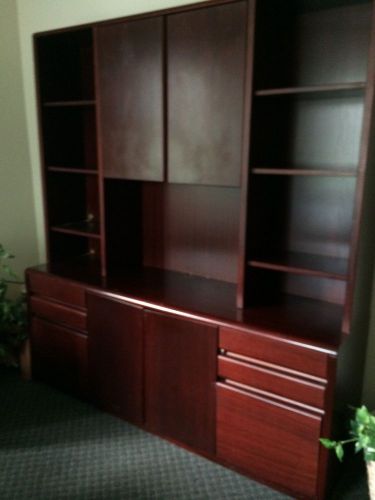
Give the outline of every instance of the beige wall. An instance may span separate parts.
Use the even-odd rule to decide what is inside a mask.
[[[9,19],[0,12],[9,42],[5,43],[10,52],[5,54],[10,59],[12,52],[16,62],[16,67],[6,89],[16,110],[17,120],[13,125],[12,132],[7,129],[7,118],[1,118],[1,137],[7,137],[10,144],[7,157],[13,159],[12,146],[16,151],[17,160],[13,163],[17,173],[9,168],[6,180],[8,185],[17,187],[17,197],[7,193],[10,204],[8,211],[15,212],[18,198],[22,199],[25,220],[24,226],[31,225],[24,237],[30,250],[30,256],[35,254],[35,243],[34,220],[35,220],[39,250],[39,259],[44,260],[45,254],[39,161],[34,74],[32,44],[32,34],[36,32],[112,18],[184,4],[193,1],[163,0],[139,0],[135,2],[120,0],[17,0],[21,55],[24,89],[24,97],[22,96],[19,78],[18,51],[15,34],[16,16],[12,0],[0,0],[0,4],[6,5]],[[375,408],[375,294],[373,294],[371,336],[367,358],[366,377],[364,395],[368,404]],[[23,120],[23,97],[25,103],[29,150],[35,205],[35,218],[31,216],[32,202],[30,198],[28,160],[25,144],[25,129]],[[372,264],[366,264],[366,270],[362,267],[361,274],[370,276]],[[357,293],[357,303],[363,304],[363,295]],[[364,330],[362,321],[356,321],[356,328]],[[15,240],[21,236],[14,236]]]
[[[15,254],[14,268],[21,277],[25,267],[34,264],[38,261],[36,228],[30,166],[25,118],[25,109],[23,93],[17,14],[17,6],[15,0],[0,0],[0,146],[0,242]]]

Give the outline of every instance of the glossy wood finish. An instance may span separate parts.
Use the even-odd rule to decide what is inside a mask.
[[[175,317],[145,311],[145,357],[146,389],[145,393],[146,409],[146,425],[149,430],[184,443],[198,450],[214,453],[215,449],[215,388],[216,372],[217,328],[205,324],[182,320]]]
[[[191,274],[228,282],[235,283],[237,274],[238,236],[238,224],[240,205],[240,189],[234,188],[207,186],[196,186],[147,183],[143,187],[142,197],[143,211],[142,225],[143,239],[143,265]]]
[[[72,308],[34,295],[30,297],[29,304],[31,314],[35,315],[52,322],[61,324],[85,333],[87,330],[87,314],[82,310]]]
[[[162,18],[154,18],[102,26],[97,29],[97,46],[101,132],[101,143],[104,173],[105,177],[139,180],[159,181],[163,180],[164,161],[163,156],[163,122],[162,79],[163,75],[162,48]]]
[[[317,490],[317,468],[319,452],[319,440],[321,424],[321,417],[300,411],[287,406],[275,403],[246,392],[227,387],[223,384],[217,384],[217,409],[218,413],[217,428],[217,453],[220,458],[258,479],[277,484],[300,498],[316,498]]]
[[[304,348],[300,346],[285,343],[276,339],[250,332],[238,331],[225,327],[221,327],[219,334],[219,348],[242,355],[271,363],[325,379],[327,376],[327,356],[319,352]]]
[[[304,298],[287,296],[281,302],[254,305],[250,308],[242,310],[236,309],[236,285],[216,280],[211,280],[175,272],[134,266],[129,269],[121,267],[113,268],[110,276],[102,278],[96,261],[86,257],[66,263],[53,263],[35,268],[30,273],[45,273],[54,274],[67,281],[79,281],[84,285],[100,289],[109,296],[120,298],[145,307],[161,311],[172,311],[182,317],[206,321],[212,324],[221,325],[239,329],[268,334],[277,339],[282,339],[288,343],[302,345],[325,353],[336,354],[341,341],[340,328],[343,310],[341,306]]]
[[[88,389],[87,337],[74,331],[59,325],[34,317],[31,322],[31,328],[32,372],[33,377],[43,380],[67,391],[87,397]]]
[[[267,367],[257,365],[250,360],[238,359],[228,356],[218,356],[218,373],[219,377],[225,379],[247,385],[256,390],[264,391],[274,395],[318,408],[324,408],[325,398],[325,386],[302,378],[298,378],[282,371],[276,371],[280,367],[275,366],[273,370]]]
[[[246,2],[239,2],[169,16],[167,20],[168,54],[168,178],[169,182],[233,186],[238,186],[240,182],[242,134],[244,68],[246,37]]]
[[[44,273],[30,271],[27,276],[29,291],[33,293],[38,294],[69,305],[80,308],[85,308],[86,304],[85,295],[85,284],[80,284],[65,280],[53,275],[49,275]]]
[[[365,170],[373,159],[374,41],[367,52],[374,21],[370,15],[373,2],[349,0],[263,0],[215,1],[36,36],[46,207],[51,264],[29,273],[30,305],[35,341],[36,369],[48,379],[47,371],[57,369],[56,378],[79,386],[80,374],[74,367],[87,364],[85,338],[73,330],[85,327],[85,289],[89,294],[89,333],[93,332],[90,369],[93,392],[103,408],[298,497],[324,498],[328,453],[319,449],[318,437],[331,434],[337,358],[342,365],[347,361],[340,349],[342,330],[349,333]],[[338,367],[342,403],[358,394],[365,340],[359,336],[347,349],[353,351],[346,367]],[[65,373],[58,358],[55,368],[48,358],[54,346],[65,355],[72,373]],[[218,380],[217,414],[213,385]]]
[[[133,423],[141,424],[143,420],[143,321],[141,308],[113,300],[109,300],[93,293],[89,293],[87,297],[88,310],[89,356],[89,367],[90,389],[91,395],[95,403],[105,410],[115,414]]]

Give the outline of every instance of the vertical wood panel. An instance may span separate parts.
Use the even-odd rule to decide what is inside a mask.
[[[146,312],[145,319],[146,343],[145,369],[146,373],[146,425],[150,430],[180,441],[199,450],[214,452],[215,448],[215,389],[216,371],[217,331],[215,327],[153,313]]]
[[[209,186],[197,186],[162,184],[151,183],[143,186],[143,219],[144,265],[186,273],[235,283],[237,270],[239,203],[239,190],[235,188],[229,188]]]
[[[104,409],[134,423],[142,423],[143,419],[143,330],[142,309],[92,294],[88,294],[87,298],[88,312],[90,390],[95,402]]]
[[[238,186],[240,182],[245,63],[246,25],[246,2],[221,5],[195,11],[176,14],[168,17],[168,127],[169,134],[168,149],[168,178],[170,182]]]
[[[98,27],[97,34],[97,43],[99,98],[101,129],[102,136],[101,141],[104,176],[127,179],[159,181],[163,180],[163,92],[162,17],[153,18],[126,22]]]

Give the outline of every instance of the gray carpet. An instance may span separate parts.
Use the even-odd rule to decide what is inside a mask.
[[[89,405],[70,397],[42,384],[31,382],[22,382],[15,371],[0,368],[0,500],[36,499],[40,500],[65,499],[180,499],[193,500],[257,499],[282,500],[288,497],[142,431],[116,418],[101,412]],[[359,490],[357,486],[353,496],[345,496],[348,489],[344,484],[343,491],[337,498],[365,498],[354,496]]]

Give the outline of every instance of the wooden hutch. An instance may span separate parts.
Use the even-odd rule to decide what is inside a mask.
[[[94,401],[98,406],[160,436],[300,498],[324,498],[328,453],[319,445],[319,437],[331,434],[336,386],[340,385],[341,347],[350,332],[366,169],[372,156],[375,61],[373,6],[371,1],[337,0],[216,0],[198,4],[35,35],[35,40],[48,264],[27,270],[31,328],[33,375]]]

